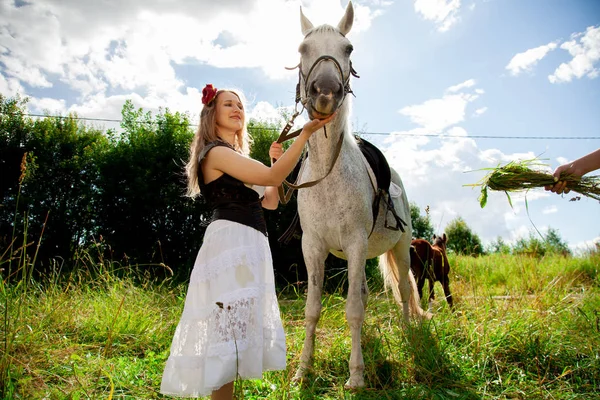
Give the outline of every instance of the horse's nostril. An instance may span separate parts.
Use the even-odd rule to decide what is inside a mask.
[[[312,95],[316,95],[320,92],[319,91],[317,87],[316,81],[313,81],[310,86],[310,91]]]

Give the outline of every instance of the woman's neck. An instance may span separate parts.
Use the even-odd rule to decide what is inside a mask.
[[[217,136],[222,140],[228,143],[233,146],[235,146],[236,138],[235,132],[231,131],[221,130],[217,130]]]

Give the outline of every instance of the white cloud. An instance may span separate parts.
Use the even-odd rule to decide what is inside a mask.
[[[18,94],[24,94],[25,90],[24,89],[17,78],[11,77],[6,77],[2,74],[0,74],[0,93],[6,96],[10,97],[15,96]]]
[[[52,115],[60,114],[60,115],[64,114],[66,110],[65,101],[51,98],[30,98],[29,103],[30,109],[36,113],[47,112]]]
[[[524,239],[528,238],[531,234],[531,225],[522,224],[513,229],[510,234],[510,239],[506,242],[513,244],[518,240],[520,239]]]
[[[3,63],[8,75],[12,77],[17,78],[22,82],[34,87],[41,88],[45,88],[52,87],[52,84],[47,80],[45,75],[38,68],[34,68],[26,64],[21,60],[13,58],[6,54],[2,54],[0,57],[0,63]]]
[[[116,2],[89,2],[70,0],[50,0],[43,2],[31,2],[19,7],[12,2],[3,2],[0,23],[0,61],[3,65],[0,85],[7,86],[10,79],[14,78],[33,87],[48,88],[59,80],[80,95],[78,102],[82,104],[101,93],[134,91],[157,97],[166,97],[173,91],[186,92],[185,83],[176,73],[176,64],[200,64],[223,68],[261,68],[267,77],[274,79],[293,77],[296,71],[289,72],[283,67],[297,64],[298,59],[297,46],[301,39],[299,7],[302,3],[304,13],[316,24],[325,23],[336,25],[345,10],[338,0],[260,0],[242,0],[233,2],[218,2],[207,0],[184,0],[173,3],[159,0],[135,0]],[[383,13],[389,2],[379,1],[355,6],[355,20],[351,35],[370,29],[372,20]],[[229,39],[226,43],[220,40],[224,35]]]
[[[558,212],[558,208],[554,205],[550,206],[549,206],[543,209],[542,212],[544,214],[552,214]]]
[[[482,115],[483,114],[487,111],[488,108],[486,107],[482,107],[475,110],[475,115],[478,116]]]
[[[564,42],[558,47],[559,40],[516,54],[505,68],[510,71],[511,75],[516,76],[526,71],[532,71],[539,61],[545,57],[550,51],[559,48],[568,52],[572,58],[570,61],[561,63],[547,79],[552,83],[558,83],[567,82],[585,77],[592,79],[600,75],[600,69],[597,65],[600,60],[600,26],[590,26],[583,32],[574,33],[571,37],[571,40]]]
[[[527,50],[524,52],[516,54],[505,68],[510,71],[511,74],[515,76],[525,71],[531,71],[533,67],[551,51],[557,48],[557,42],[552,42],[545,45]]]
[[[460,127],[450,127],[452,128],[448,129],[447,134],[450,137],[467,137],[468,135],[467,131],[464,128]]]
[[[567,50],[573,58],[567,63],[562,63],[548,78],[551,83],[569,82],[574,78],[580,79],[585,76],[592,78],[597,77],[600,71],[596,66],[600,58],[600,26],[597,27],[591,26],[586,29],[585,33],[578,33],[572,36],[573,40],[566,42],[561,45],[561,49]]]
[[[536,158],[536,156],[533,152],[521,153],[516,153],[506,154],[497,149],[487,149],[481,151],[479,155],[479,159],[488,163],[495,166],[499,164],[504,164],[512,161],[523,160],[530,160]]]
[[[423,16],[427,20],[434,21],[441,33],[446,31],[459,20],[458,14],[461,4],[461,0],[415,0],[414,5],[415,11]]]
[[[467,105],[477,99],[480,95],[466,92],[456,93],[464,88],[470,88],[476,83],[472,79],[451,87],[445,91],[454,94],[446,94],[441,98],[428,100],[421,104],[407,106],[399,110],[399,113],[409,117],[412,122],[422,127],[431,133],[440,132],[451,126],[464,121]]]
[[[465,88],[469,88],[475,85],[475,83],[476,83],[474,79],[470,79],[466,81],[454,86],[449,87],[446,91],[449,92],[453,92],[451,93],[457,92]]]
[[[262,101],[257,103],[249,113],[248,117],[264,122],[269,123],[285,125],[286,122],[281,114],[285,113],[290,114],[294,111],[292,107],[282,107],[276,108],[267,102]]]
[[[409,106],[402,108],[399,112],[403,115],[408,116],[412,122],[432,131],[439,131],[464,120],[465,111],[467,100],[463,95],[447,95],[440,99],[434,99],[428,100],[422,104]]]
[[[549,192],[542,190],[531,189],[523,191],[510,193],[510,197],[516,212],[521,212],[525,207],[525,202],[529,202],[544,198],[546,198],[550,196]],[[506,194],[503,195],[506,196]]]
[[[600,251],[600,235],[590,240],[580,242],[570,245],[569,246],[573,253],[577,255],[582,254],[593,251]]]

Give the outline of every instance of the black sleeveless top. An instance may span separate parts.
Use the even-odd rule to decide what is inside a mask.
[[[200,165],[198,167],[198,181],[201,193],[207,201],[213,212],[211,221],[222,219],[240,223],[253,228],[261,232],[267,237],[267,230],[262,205],[258,193],[254,190],[248,187],[241,181],[227,174],[225,174],[207,184],[204,183],[203,173]],[[224,146],[233,149],[228,143],[220,141],[215,141],[206,145],[198,158],[198,162],[201,163],[209,150],[216,146]]]

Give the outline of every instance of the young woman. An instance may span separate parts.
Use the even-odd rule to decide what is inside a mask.
[[[213,219],[207,229],[191,275],[183,312],[172,342],[170,354],[162,378],[161,393],[178,396],[197,397],[211,394],[212,399],[231,399],[233,395],[233,381],[237,378],[262,378],[263,371],[286,369],[286,349],[284,333],[275,291],[273,268],[262,207],[275,210],[279,200],[276,188],[294,168],[309,137],[332,119],[333,115],[323,120],[313,120],[304,125],[302,132],[284,154],[280,144],[273,143],[268,154],[276,161],[270,168],[248,157],[248,139],[243,99],[240,93],[230,90],[218,90],[208,84],[204,89],[199,127],[191,145],[190,159],[186,167],[188,182],[188,194],[193,197],[202,194],[213,209]]]

